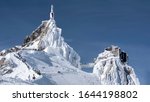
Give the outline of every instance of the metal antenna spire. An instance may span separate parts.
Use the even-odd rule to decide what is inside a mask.
[[[50,15],[50,19],[54,19],[54,14],[53,5],[51,5],[51,10]]]

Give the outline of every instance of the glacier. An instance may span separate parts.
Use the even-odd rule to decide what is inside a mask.
[[[111,46],[109,51],[105,49],[104,52],[100,53],[94,63],[90,63],[83,66],[80,61],[81,59],[78,53],[71,47],[67,44],[62,36],[62,28],[57,27],[54,15],[53,5],[51,7],[50,17],[49,20],[42,21],[41,25],[25,38],[23,44],[0,52],[0,85],[9,85],[7,84],[18,85],[45,85],[136,85],[140,84],[140,83],[135,73],[133,68],[126,63],[122,62],[119,55],[114,49],[121,49],[116,46]],[[93,69],[93,73],[88,73],[82,70],[83,67],[87,67],[89,66]]]

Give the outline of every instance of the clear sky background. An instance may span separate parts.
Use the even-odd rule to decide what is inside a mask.
[[[41,24],[41,21],[49,19],[50,5],[54,4],[55,18],[58,27],[62,28],[62,35],[67,43],[75,49],[80,55],[82,59],[82,63],[87,63],[92,62],[94,58],[98,56],[99,53],[103,51],[103,49],[113,44],[118,46],[128,53],[129,57],[129,63],[134,69],[136,73],[140,80],[141,84],[150,84],[150,23],[150,0],[0,0],[0,50],[12,47],[16,45],[22,44],[23,40],[25,36],[31,34],[32,31]]]

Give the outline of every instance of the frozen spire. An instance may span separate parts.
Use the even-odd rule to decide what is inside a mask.
[[[51,10],[50,15],[50,19],[54,19],[54,16],[53,5],[51,5]]]

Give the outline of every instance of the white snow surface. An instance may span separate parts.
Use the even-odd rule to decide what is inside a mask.
[[[75,67],[68,61],[64,58],[64,57],[53,54],[47,54],[47,53],[43,51],[25,50],[20,50],[20,51],[12,53],[7,54],[6,57],[5,57],[8,63],[9,64],[0,70],[1,73],[0,84],[29,84],[52,85],[88,85],[99,84],[100,82],[98,78],[94,75],[90,73],[83,72],[83,71]],[[6,70],[12,69],[12,72],[10,73],[4,73],[6,72],[2,69],[8,69]],[[33,77],[33,73],[34,74],[36,78],[35,79],[31,78]],[[36,71],[40,71],[41,74],[36,73]]]

